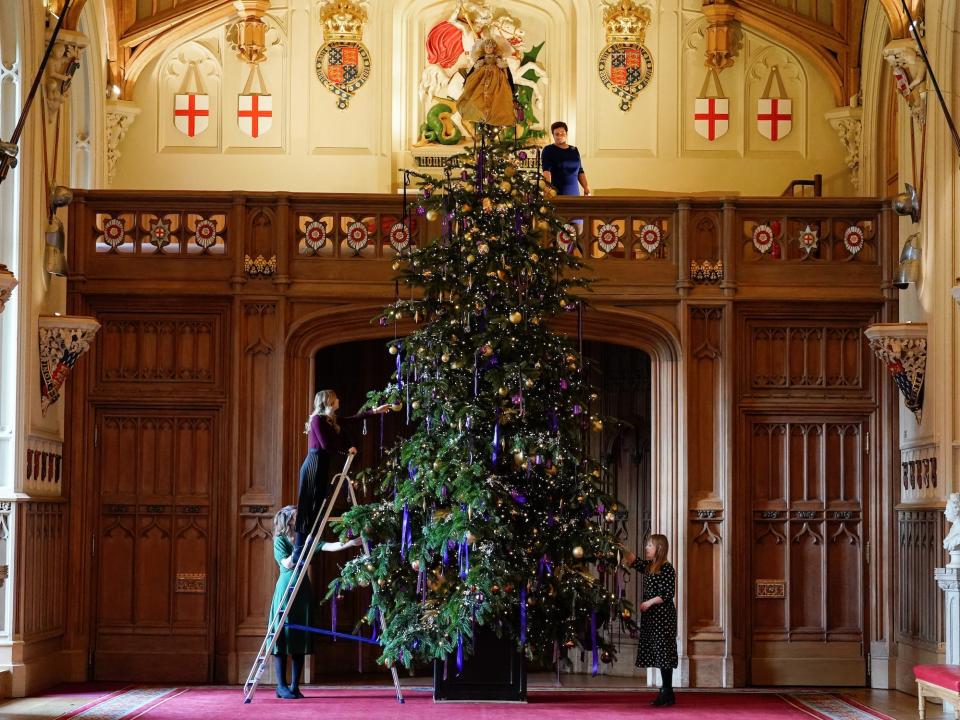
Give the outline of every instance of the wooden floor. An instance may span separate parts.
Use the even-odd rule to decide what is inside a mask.
[[[56,718],[85,704],[92,696],[82,691],[72,695],[61,695],[57,697],[42,697],[18,699],[0,703],[0,717],[4,720],[37,720],[41,718]],[[897,691],[841,688],[842,694],[898,720],[914,720],[918,718],[916,697]],[[953,720],[953,716],[942,712],[941,706],[928,703],[926,716],[927,720]],[[766,690],[759,688],[752,688],[741,691],[745,693],[752,693],[768,691],[781,692],[781,688]],[[599,683],[612,690],[620,686],[627,687],[623,682]],[[411,684],[422,685],[422,678],[410,678]],[[590,684],[593,690],[599,689],[595,682]],[[563,686],[570,686],[571,682],[562,682]],[[697,690],[686,690],[683,692],[701,692]],[[730,694],[736,694],[737,690],[730,690]],[[548,685],[544,682],[533,685]]]

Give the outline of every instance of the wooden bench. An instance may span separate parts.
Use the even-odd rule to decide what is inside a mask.
[[[925,720],[925,697],[937,697],[953,705],[953,712],[955,720],[960,720],[960,665],[925,664],[914,666],[913,670],[917,683],[918,705],[920,720]]]

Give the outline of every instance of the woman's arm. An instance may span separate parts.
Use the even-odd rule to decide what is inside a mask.
[[[578,181],[580,185],[583,189],[584,196],[588,196],[592,194],[591,193],[585,173],[581,168],[578,174]]]
[[[345,542],[323,542],[319,550],[327,552],[334,552],[350,548],[359,546],[362,542],[360,538],[354,538]]]

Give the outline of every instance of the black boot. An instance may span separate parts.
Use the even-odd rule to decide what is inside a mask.
[[[281,699],[292,699],[295,697],[287,685],[286,664],[287,656],[284,654],[278,654],[274,656],[276,679],[277,677],[276,696]]]
[[[661,706],[671,706],[675,704],[675,699],[672,682],[673,668],[661,668],[662,686],[662,701],[658,704]]]
[[[299,688],[299,684],[301,679],[304,666],[304,654],[292,654],[292,669],[293,679],[290,687],[290,691],[294,698],[301,699],[304,697]]]
[[[661,688],[658,693],[656,698],[650,703],[653,706],[658,707],[664,705],[664,690]]]

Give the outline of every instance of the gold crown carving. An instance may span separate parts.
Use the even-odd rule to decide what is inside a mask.
[[[341,40],[349,40],[360,41],[362,38],[364,26],[368,18],[366,8],[355,0],[330,0],[321,8],[320,19],[326,41]]]
[[[644,43],[646,29],[651,21],[651,14],[649,9],[635,0],[604,0],[603,21],[606,28],[607,43],[629,42]]]

